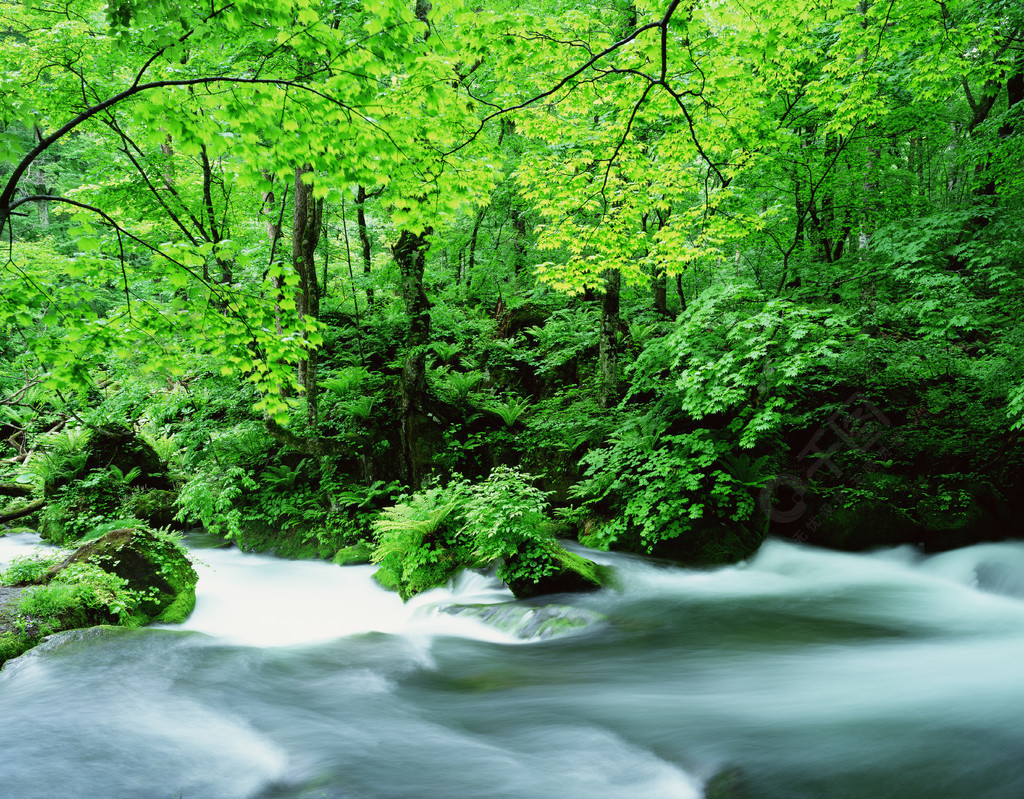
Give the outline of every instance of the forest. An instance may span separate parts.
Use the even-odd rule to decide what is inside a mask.
[[[1022,535],[1024,483],[1024,6],[1015,0],[529,0],[516,4],[446,0],[0,0],[0,522],[67,547],[121,528],[202,529],[251,551],[378,564],[377,580],[407,598],[470,568],[494,567],[518,597],[604,580],[574,543],[700,566],[745,560],[770,536],[848,551],[908,543],[930,552]]]

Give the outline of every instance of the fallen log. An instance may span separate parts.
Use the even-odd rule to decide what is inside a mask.
[[[12,521],[29,515],[44,508],[46,504],[46,499],[37,499],[18,509],[7,513],[0,513],[0,524],[6,524]]]

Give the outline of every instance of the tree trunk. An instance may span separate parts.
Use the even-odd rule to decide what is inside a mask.
[[[231,262],[222,258],[218,245],[224,240],[230,237],[230,233],[218,223],[213,197],[213,168],[206,148],[204,145],[201,149],[201,161],[203,173],[203,201],[209,235],[209,241],[215,245],[214,255],[221,272],[220,282],[226,285],[231,283],[233,279],[233,270]],[[204,277],[208,277],[207,268],[204,263]]]
[[[609,269],[604,272],[605,291],[602,299],[599,341],[599,375],[598,396],[600,407],[607,408],[612,406],[617,402],[619,392],[618,347],[618,330],[619,324],[621,275],[617,269]]]
[[[316,320],[319,316],[319,294],[315,264],[315,253],[320,238],[323,201],[314,198],[312,185],[307,185],[303,180],[303,175],[312,173],[311,167],[305,166],[296,169],[293,221],[293,262],[299,277],[299,286],[295,297],[298,317],[300,322],[308,317]],[[311,440],[319,439],[318,387],[317,375],[318,357],[315,348],[310,348],[299,363],[298,380],[305,392],[307,405],[307,421]]]
[[[513,245],[513,272],[515,276],[518,276],[521,270],[526,264],[526,251],[527,237],[526,214],[519,209],[514,207],[511,210],[512,224],[515,235]]]
[[[679,298],[681,307],[680,308],[680,313],[685,312],[687,308],[686,295],[683,286],[682,273],[677,273],[675,282],[677,294]]]
[[[426,254],[430,246],[427,237],[430,233],[429,229],[419,235],[403,230],[392,250],[401,275],[401,293],[407,316],[406,356],[400,381],[400,432],[402,451],[402,479],[415,491],[422,486],[425,457],[422,428],[425,419],[424,404],[426,393],[426,354],[430,339],[430,304],[424,290],[424,281]]]
[[[472,280],[472,276],[475,270],[475,256],[479,231],[484,217],[486,208],[482,206],[477,213],[469,244],[469,249],[467,265],[465,271],[465,284],[468,289]]]
[[[0,524],[6,524],[17,519],[30,515],[44,508],[46,504],[46,499],[37,499],[18,509],[5,513],[0,513]]]
[[[664,268],[656,264],[652,278],[652,287],[654,308],[657,313],[663,316],[670,316],[668,305],[668,275]]]
[[[365,213],[365,205],[367,198],[367,193],[365,187],[360,185],[357,190],[357,224],[361,248],[364,276],[370,277],[372,265],[372,258],[371,243]],[[366,290],[367,304],[371,312],[374,301],[374,289],[368,284]]]

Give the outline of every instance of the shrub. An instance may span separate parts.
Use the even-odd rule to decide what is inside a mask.
[[[500,467],[493,470],[486,480],[474,485],[464,481],[454,481],[445,487],[432,487],[408,496],[382,512],[374,524],[377,541],[373,559],[380,567],[376,576],[383,586],[397,590],[405,599],[424,590],[443,585],[462,568],[484,568],[498,562],[498,577],[513,585],[534,585],[558,572],[574,566],[566,551],[553,538],[546,513],[547,496],[532,485],[533,477],[514,468]]]

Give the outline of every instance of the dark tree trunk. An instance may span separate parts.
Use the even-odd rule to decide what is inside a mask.
[[[485,207],[481,207],[476,216],[469,244],[467,265],[465,271],[465,284],[468,289],[472,280],[472,276],[475,270],[475,257],[479,232],[485,213]]]
[[[314,198],[312,185],[304,184],[303,175],[312,173],[311,167],[305,166],[296,169],[294,196],[292,253],[294,266],[299,276],[299,285],[296,295],[296,308],[300,322],[307,318],[317,319],[319,315],[319,293],[315,263],[315,252],[320,239],[323,201]],[[315,440],[319,438],[318,382],[317,377],[318,357],[315,349],[308,349],[306,356],[299,362],[298,380],[305,392],[307,404],[307,421],[311,438]]]
[[[655,311],[664,316],[669,316],[668,303],[668,276],[664,268],[655,265],[652,281],[653,302]]]
[[[365,205],[367,198],[367,193],[365,187],[360,185],[357,190],[357,224],[361,248],[364,275],[370,276],[372,267],[372,259],[371,242],[365,214]],[[368,306],[371,310],[374,302],[374,291],[371,285],[367,285],[366,292]]]
[[[429,245],[429,230],[419,235],[403,230],[392,250],[401,275],[401,293],[408,321],[405,360],[400,381],[400,427],[403,480],[415,491],[421,487],[424,474],[425,456],[422,429],[425,420],[426,374],[426,356],[430,338],[430,304],[424,290],[424,280],[426,256]]]
[[[686,298],[683,286],[682,273],[677,273],[675,282],[677,294],[680,301],[680,313],[685,312],[687,308]]]

